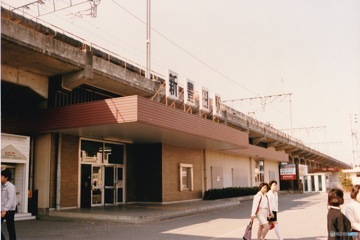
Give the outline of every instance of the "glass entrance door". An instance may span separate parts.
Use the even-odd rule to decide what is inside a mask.
[[[105,169],[105,204],[112,204],[123,203],[123,167],[113,166],[106,166]]]
[[[124,203],[124,180],[123,167],[116,167],[116,197],[117,203]]]
[[[114,204],[116,203],[115,198],[115,174],[114,167],[112,166],[106,166],[105,169],[105,204]]]
[[[101,166],[92,165],[92,180],[91,203],[92,206],[98,206],[103,205],[103,169],[102,171],[103,167]]]

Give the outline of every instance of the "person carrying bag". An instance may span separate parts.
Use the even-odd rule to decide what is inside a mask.
[[[267,199],[266,193],[269,189],[268,184],[263,182],[259,184],[259,192],[254,196],[251,213],[251,223],[255,218],[256,217],[259,221],[259,227],[257,235],[257,240],[265,239],[265,237],[269,230],[269,226],[268,221],[269,215],[272,219],[274,216],[270,207],[268,197]]]
[[[252,231],[252,227],[253,221],[249,221],[251,222],[248,224],[243,237],[243,240],[251,240]]]

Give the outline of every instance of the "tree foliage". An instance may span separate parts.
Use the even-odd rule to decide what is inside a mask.
[[[350,174],[348,173],[340,172],[339,175],[339,180],[344,191],[351,191],[352,185],[353,187],[352,180],[350,177]]]

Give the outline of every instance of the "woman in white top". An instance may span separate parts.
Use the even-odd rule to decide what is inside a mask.
[[[255,217],[259,220],[259,227],[257,235],[258,240],[265,239],[265,237],[269,230],[269,226],[268,222],[267,217],[274,217],[270,207],[268,197],[266,196],[266,192],[267,192],[269,188],[267,183],[266,183],[261,182],[259,186],[260,191],[254,196],[252,207],[251,216],[251,221],[253,221]]]
[[[356,185],[352,187],[352,189],[350,195],[353,200],[346,206],[345,211],[345,215],[349,220],[351,223],[352,232],[353,231],[360,232],[360,192],[359,194],[360,186],[360,185]],[[355,236],[354,239],[360,239],[360,233],[359,234],[356,238]]]
[[[283,240],[282,239],[280,232],[279,227],[277,220],[278,204],[278,194],[276,190],[277,190],[277,181],[273,180],[269,182],[270,189],[271,190],[267,192],[267,194],[270,204],[271,209],[274,216],[274,217],[269,220],[274,226],[276,234],[277,235],[279,240]]]

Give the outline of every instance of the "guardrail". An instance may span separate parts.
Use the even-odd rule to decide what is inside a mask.
[[[12,7],[5,3],[3,3],[1,8],[2,16],[7,15],[10,20],[19,19],[18,23],[37,30],[38,31],[64,42],[75,47],[80,47],[84,50],[90,48],[94,55],[112,62],[130,71],[136,72],[145,77],[145,67],[121,56],[112,51],[90,42],[81,37],[78,36],[51,24],[27,13],[22,13],[37,21],[31,20],[23,16],[16,13],[11,10]],[[327,159],[340,164],[343,165],[346,164],[304,145],[302,141],[291,136],[269,125],[255,119],[222,103],[221,108],[224,116],[216,116],[225,121],[224,115],[226,111],[226,115],[227,121],[244,129],[255,132],[265,137],[268,137],[300,149]],[[161,81],[164,81],[164,75],[151,71],[152,77]],[[6,5],[9,9],[4,8],[3,5]],[[209,103],[213,100],[209,99]],[[209,105],[212,109],[212,104]]]

